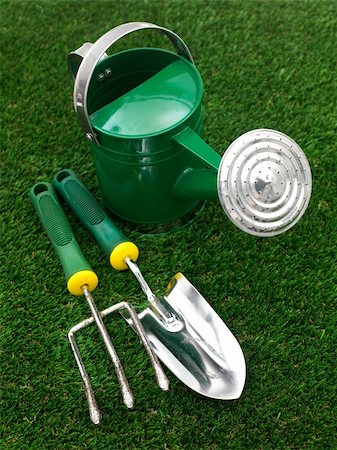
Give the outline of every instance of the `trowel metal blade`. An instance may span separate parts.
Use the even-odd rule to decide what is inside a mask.
[[[239,398],[244,387],[246,375],[246,368],[244,356],[240,346],[233,334],[209,304],[190,282],[179,272],[172,279],[169,285],[169,289],[162,302],[166,308],[170,308],[176,318],[171,324],[163,322],[149,307],[142,311],[139,316],[145,331],[158,357],[173,373],[179,379],[190,388],[199,393],[208,397],[227,400]]]

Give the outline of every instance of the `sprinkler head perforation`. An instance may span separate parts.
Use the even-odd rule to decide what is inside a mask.
[[[282,233],[292,227],[303,215],[308,205],[311,194],[312,181],[310,167],[306,157],[299,145],[283,133],[274,130],[258,129],[246,133],[235,140],[229,147],[222,158],[218,173],[218,193],[221,205],[231,221],[244,231],[257,236],[274,236]]]

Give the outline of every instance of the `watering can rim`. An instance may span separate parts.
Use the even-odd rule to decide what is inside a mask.
[[[98,62],[110,47],[121,38],[131,33],[144,29],[155,29],[167,35],[176,49],[178,54],[194,64],[193,58],[187,46],[184,42],[177,34],[166,28],[147,22],[128,22],[120,25],[111,29],[101,36],[87,51],[78,69],[75,80],[74,87],[74,108],[77,113],[80,125],[85,135],[88,140],[94,142],[99,146],[99,142],[90,123],[87,106],[88,89],[93,73]]]
[[[99,129],[99,133],[106,136],[115,138],[135,140],[139,139],[155,137],[155,136],[162,135],[178,127],[191,117],[200,106],[203,96],[203,81],[201,75],[196,66],[189,61],[177,54],[170,50],[153,47],[139,47],[120,51],[108,57],[109,58],[125,53],[141,50],[156,50],[165,53],[171,54],[177,56],[177,61],[179,60],[186,64],[193,73],[195,80],[197,89],[197,93],[195,102],[190,112],[185,116],[177,122],[172,125],[168,127],[154,132],[138,134],[139,135],[132,134],[132,135],[116,133],[102,129]],[[91,122],[92,127],[96,132],[97,128]],[[89,84],[88,95],[90,91],[90,86]],[[89,121],[92,114],[89,115]],[[130,92],[137,88],[133,88]],[[180,129],[177,133],[181,132]],[[151,76],[149,79],[153,78]],[[173,63],[167,64],[169,65]]]

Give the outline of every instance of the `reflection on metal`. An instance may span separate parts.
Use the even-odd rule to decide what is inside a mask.
[[[246,367],[243,353],[239,344],[231,332],[209,304],[190,282],[180,272],[172,278],[167,293],[164,298],[159,300],[161,307],[167,311],[168,315],[173,316],[174,320],[169,322],[162,319],[148,307],[140,313],[139,317],[149,340],[154,350],[163,363],[184,383],[190,388],[199,393],[208,397],[227,400],[239,398],[244,386],[246,374]]]
[[[69,53],[67,58],[68,68],[73,78],[73,80],[75,80],[78,70],[82,62],[82,61],[93,45],[92,43],[86,42],[80,47],[76,50]],[[108,56],[105,52],[101,58],[101,60],[107,57]],[[104,74],[103,75],[103,79],[108,75]],[[110,73],[109,76],[111,75]]]

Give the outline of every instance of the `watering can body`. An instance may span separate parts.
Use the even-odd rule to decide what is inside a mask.
[[[174,138],[187,128],[192,130],[198,135],[202,135],[202,82],[196,67],[185,59],[167,50],[145,48],[147,49],[134,49],[115,54],[101,62],[97,67],[97,75],[95,84],[92,88],[92,99],[89,98],[90,119],[99,142],[91,141],[90,145],[103,198],[108,207],[116,214],[127,220],[144,224],[164,223],[185,215],[200,204],[200,199],[178,197],[174,191],[175,184],[185,170],[203,168],[206,165],[178,143]],[[126,87],[125,72],[140,73],[143,68],[140,79],[133,76]],[[110,77],[100,80],[99,75],[110,70],[114,75],[114,80]],[[102,93],[101,100],[97,94],[104,84],[111,84]],[[109,98],[116,98],[104,106],[106,91],[109,91]],[[149,71],[144,70],[144,61],[146,61],[145,67],[151,67],[151,61],[155,61],[156,67]],[[120,84],[115,83],[119,76]]]
[[[167,50],[155,48],[135,48],[108,56],[104,54],[93,70],[87,92],[87,113],[95,138],[89,140],[101,192],[105,203],[115,214],[126,220],[142,224],[157,224],[169,222],[185,215],[202,204],[201,199],[195,196],[181,195],[179,181],[183,174],[194,169],[205,169],[207,164],[186,148],[188,139],[184,137],[187,130],[198,140],[193,145],[207,146],[201,138],[203,122],[202,111],[202,98],[203,88],[201,76],[190,58]],[[212,171],[212,196],[216,196],[216,172]]]

